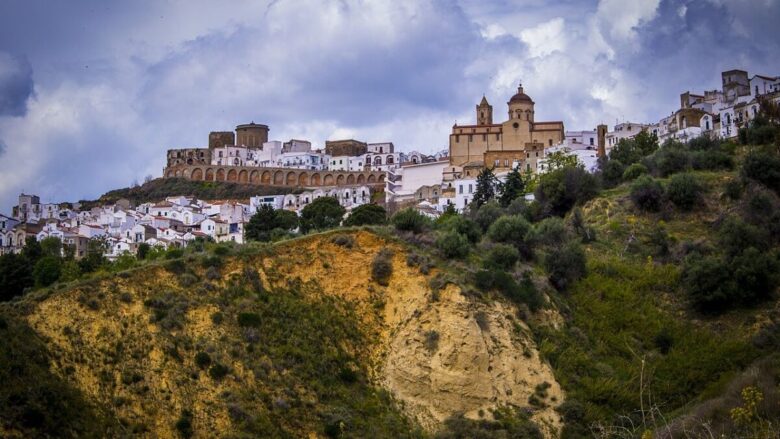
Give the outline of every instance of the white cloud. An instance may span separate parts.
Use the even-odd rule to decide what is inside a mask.
[[[565,27],[565,20],[559,17],[532,28],[523,30],[520,34],[520,39],[528,45],[531,57],[536,57],[548,55],[556,51],[563,51],[567,45]]]

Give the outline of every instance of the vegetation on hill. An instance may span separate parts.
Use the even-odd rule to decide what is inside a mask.
[[[231,199],[247,199],[252,196],[263,195],[276,195],[292,193],[294,189],[282,187],[273,187],[227,182],[219,182],[197,181],[181,178],[159,178],[146,182],[142,185],[109,191],[96,200],[80,200],[82,210],[106,204],[112,204],[121,199],[126,199],[135,205],[142,203],[159,201],[169,196],[193,196],[199,199],[208,200]]]
[[[78,265],[81,275],[69,278],[71,261],[53,256],[54,241],[31,246],[0,270],[1,281],[39,289],[0,306],[0,330],[11,342],[0,350],[0,421],[3,436],[34,436],[56,431],[88,436],[113,433],[205,436],[216,429],[235,436],[418,437],[705,437],[776,438],[780,421],[780,315],[777,311],[780,262],[780,131],[777,120],[764,115],[740,133],[741,145],[702,138],[683,144],[672,141],[660,145],[649,133],[620,143],[592,176],[568,157],[558,156],[548,173],[533,179],[517,174],[503,187],[486,170],[478,184],[479,199],[462,215],[449,210],[435,221],[410,208],[388,217],[379,207],[366,207],[349,221],[329,198],[310,206],[302,224],[266,208],[254,218],[247,236],[261,242],[240,246],[199,241],[185,250],[147,251],[116,266],[97,260]],[[521,189],[534,190],[535,201],[525,201]]]

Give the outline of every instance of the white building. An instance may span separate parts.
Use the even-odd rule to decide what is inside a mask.
[[[408,162],[397,168],[387,172],[385,191],[386,195],[386,201],[390,202],[394,201],[399,202],[413,199],[416,192],[421,188],[427,186],[436,186],[441,187],[443,176],[443,172],[450,162],[443,160],[441,161],[415,164]]]
[[[650,128],[651,125],[628,122],[620,123],[614,126],[613,131],[607,133],[605,141],[607,151],[611,150],[611,148],[617,145],[621,139],[627,139],[632,138],[644,130]]]
[[[340,156],[330,157],[328,169],[334,171],[346,171],[355,172],[364,171],[366,164],[366,154],[356,156]]]

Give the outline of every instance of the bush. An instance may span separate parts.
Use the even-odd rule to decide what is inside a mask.
[[[666,195],[674,205],[683,210],[690,210],[693,206],[699,202],[703,188],[692,174],[686,173],[674,175],[670,180],[666,190]]]
[[[211,378],[215,380],[220,380],[226,376],[230,371],[228,367],[220,363],[216,363],[209,368],[208,373]]]
[[[734,179],[727,182],[724,189],[724,194],[729,198],[733,200],[737,200],[741,197],[743,189],[743,185],[741,181],[737,179]]]
[[[758,151],[753,151],[746,156],[742,165],[741,171],[741,175],[744,179],[756,181],[777,192],[780,192],[780,158],[776,155]]]
[[[427,350],[432,353],[438,350],[438,344],[440,337],[438,332],[434,330],[428,330],[424,335],[424,345]]]
[[[716,313],[724,311],[736,305],[750,305],[771,297],[778,285],[778,271],[780,267],[774,254],[768,254],[751,247],[730,261],[718,256],[702,257],[694,256],[687,259],[682,274],[683,286],[693,307],[704,313]]]
[[[727,256],[732,257],[741,254],[743,250],[752,247],[764,251],[768,250],[770,241],[769,233],[765,230],[747,223],[740,218],[736,217],[729,217],[722,224],[718,232],[718,241],[721,248]]]
[[[415,233],[419,233],[426,229],[430,225],[430,220],[425,216],[413,208],[406,208],[396,213],[390,220],[397,230],[404,231],[409,231]]]
[[[599,186],[597,179],[591,174],[580,167],[567,166],[542,175],[539,180],[539,184],[535,191],[535,198],[542,206],[544,212],[563,217],[575,205],[584,203],[598,194]]]
[[[312,230],[325,230],[339,226],[346,211],[344,207],[340,205],[339,201],[334,197],[321,197],[314,200],[303,208],[301,212],[300,223],[301,230],[306,233]]]
[[[663,189],[660,183],[649,176],[642,176],[632,183],[630,197],[637,208],[647,211],[657,211],[661,208],[663,197]]]
[[[175,425],[175,427],[181,437],[186,438],[192,437],[194,433],[192,425],[192,411],[184,409],[182,412],[178,420]]]
[[[677,142],[667,141],[661,149],[654,154],[651,159],[657,174],[662,177],[668,176],[674,173],[681,172],[687,170],[690,165],[690,155],[683,145]]]
[[[340,234],[333,237],[331,241],[332,242],[337,245],[351,249],[355,245],[355,240],[353,236],[344,234]]]
[[[465,257],[470,252],[470,244],[468,239],[463,235],[453,230],[451,230],[440,234],[436,241],[436,246],[446,258],[452,259]]]
[[[51,285],[59,279],[61,272],[61,268],[62,262],[60,257],[56,256],[44,256],[38,260],[33,269],[33,278],[36,286],[43,287]]]
[[[571,242],[564,246],[551,249],[544,259],[544,264],[549,276],[551,282],[558,290],[565,290],[569,285],[585,276],[586,272],[586,257],[583,248],[575,242]]]
[[[210,365],[211,363],[211,359],[208,353],[204,352],[199,352],[195,355],[194,359],[195,363],[200,369],[204,369]]]
[[[508,244],[498,243],[491,248],[486,258],[486,266],[489,268],[494,268],[504,270],[511,270],[519,259],[520,254],[516,248]]]
[[[261,327],[262,321],[260,315],[253,313],[240,313],[237,319],[239,326],[244,327]]]
[[[525,257],[530,257],[532,254],[532,250],[529,244],[528,239],[531,226],[529,222],[522,217],[518,216],[503,216],[494,222],[490,227],[487,234],[490,239],[496,243],[502,243],[514,245],[521,253]]]
[[[147,256],[151,250],[151,246],[149,244],[145,243],[139,243],[137,250],[136,257],[140,260],[144,260]]]
[[[604,186],[609,188],[617,185],[621,183],[626,168],[625,165],[618,160],[608,160],[603,166],[601,170],[602,181],[604,182]]]
[[[524,304],[528,306],[530,310],[534,312],[540,308],[543,303],[543,298],[536,288],[528,274],[524,274],[522,280],[518,283],[512,275],[504,271],[493,269],[489,270],[480,270],[475,273],[474,278],[474,283],[477,288],[482,291],[488,291],[495,290],[516,304]]]
[[[346,226],[377,225],[385,224],[387,221],[387,213],[384,207],[374,204],[363,204],[353,209],[344,222],[345,227]]]
[[[649,172],[647,168],[640,163],[634,163],[625,169],[622,177],[624,181],[629,181],[634,180],[643,175],[645,175]]]
[[[482,205],[474,216],[474,220],[478,224],[480,229],[484,232],[498,219],[504,214],[504,210],[496,202],[490,202]]]
[[[534,227],[533,234],[533,242],[549,246],[562,244],[568,239],[568,234],[563,219],[556,217],[551,217],[543,220]]]
[[[722,151],[716,150],[709,151],[697,151],[691,154],[691,164],[694,170],[731,170],[734,166],[734,160],[730,155]]]
[[[372,261],[372,279],[382,286],[388,286],[390,278],[393,272],[392,258],[394,253],[389,248],[384,248],[379,251]]]

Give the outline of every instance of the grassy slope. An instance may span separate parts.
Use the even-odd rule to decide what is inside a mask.
[[[751,340],[757,331],[753,323],[772,306],[757,310],[737,310],[715,319],[706,318],[689,311],[679,286],[680,264],[674,253],[682,242],[712,242],[715,227],[727,212],[734,210],[734,203],[722,196],[723,188],[735,173],[695,173],[707,188],[703,206],[690,213],[681,213],[668,206],[664,213],[650,214],[637,212],[628,198],[628,184],[606,191],[583,208],[587,222],[597,230],[598,241],[588,246],[589,274],[560,301],[570,319],[566,329],[559,332],[541,328],[537,333],[543,353],[549,358],[569,398],[584,404],[585,417],[578,427],[569,429],[570,437],[591,436],[590,426],[601,424],[608,430],[616,426],[642,426],[639,430],[664,427],[667,420],[649,420],[650,411],[657,417],[659,412],[669,417],[682,414],[697,402],[721,393],[730,379],[761,356],[769,354],[754,347]],[[652,237],[659,228],[665,230],[671,244],[673,255],[658,258]]]

